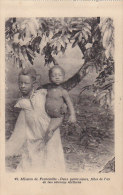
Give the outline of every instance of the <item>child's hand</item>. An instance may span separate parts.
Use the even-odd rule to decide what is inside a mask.
[[[69,122],[74,123],[76,123],[76,116],[74,115],[70,115],[69,120]]]
[[[53,135],[53,131],[47,131],[44,137],[44,139],[45,145]]]
[[[67,105],[64,103],[61,108],[61,114],[66,114],[67,112]]]

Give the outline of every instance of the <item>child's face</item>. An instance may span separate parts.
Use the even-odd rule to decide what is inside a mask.
[[[32,90],[33,86],[33,82],[30,76],[26,75],[20,75],[19,80],[19,88],[22,94],[25,95],[29,95]]]
[[[51,82],[57,84],[57,85],[61,84],[64,80],[64,75],[61,69],[57,68],[53,70],[52,69],[52,73],[50,77]]]

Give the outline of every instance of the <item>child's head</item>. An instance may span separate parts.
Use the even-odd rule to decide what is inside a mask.
[[[60,85],[64,80],[65,76],[65,72],[63,68],[57,65],[55,66],[53,66],[49,71],[49,78],[51,82],[57,85]]]
[[[18,79],[19,84],[19,88],[23,95],[29,95],[33,88],[33,85],[36,80],[36,73],[35,69],[31,68],[24,68],[24,70],[23,68],[19,74]]]

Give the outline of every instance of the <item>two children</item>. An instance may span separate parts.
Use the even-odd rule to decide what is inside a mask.
[[[21,108],[18,118],[15,125],[14,131],[9,139],[6,143],[6,157],[15,155],[20,154],[22,155],[22,159],[18,167],[18,170],[28,171],[32,170],[39,171],[50,170],[48,171],[65,170],[64,155],[61,140],[59,128],[63,120],[65,111],[65,103],[70,112],[69,121],[74,123],[76,120],[74,108],[67,91],[61,87],[64,80],[65,74],[64,70],[59,66],[55,66],[49,70],[49,77],[51,82],[47,90],[43,89],[38,90],[34,90],[34,85],[36,78],[36,71],[33,69],[23,69],[20,73],[18,79],[19,84],[19,88],[22,94],[22,96],[18,101],[15,107]]]
[[[46,133],[44,137],[45,144],[51,138],[54,132],[62,123],[64,116],[64,104],[66,104],[68,109],[70,113],[69,120],[69,122],[74,123],[76,122],[76,118],[74,108],[68,93],[64,88],[63,90],[62,84],[64,81],[65,76],[65,72],[63,68],[59,66],[53,66],[49,71],[49,79],[51,83],[50,84],[47,88],[47,92],[45,105],[45,109],[48,115],[51,119]],[[29,92],[30,91],[31,93],[31,88],[33,88],[33,84],[30,84],[28,81],[28,76],[24,75],[20,75],[20,80],[19,84],[21,92],[22,92],[23,96],[30,95]],[[33,81],[35,81],[36,75],[36,73],[34,69],[31,69],[31,74]],[[21,84],[21,79],[24,83],[24,85]],[[27,70],[26,69],[22,71],[24,72],[25,70],[25,74]]]
[[[18,171],[53,171],[51,172],[58,171],[65,171],[65,166],[63,149],[61,141],[60,133],[59,128],[54,132],[51,139],[45,145],[44,140],[46,135],[49,128],[50,120],[46,112],[45,107],[47,108],[46,104],[46,100],[47,90],[43,89],[38,90],[34,90],[34,85],[36,78],[36,71],[33,69],[23,69],[20,73],[18,78],[19,86],[22,96],[23,97],[19,98],[15,106],[15,107],[22,108],[17,119],[12,135],[6,143],[6,157],[21,154],[21,160],[18,165],[16,169]],[[6,162],[9,163],[9,159],[7,157]],[[15,171],[11,170],[12,166],[9,171]],[[56,124],[55,127],[56,129]]]

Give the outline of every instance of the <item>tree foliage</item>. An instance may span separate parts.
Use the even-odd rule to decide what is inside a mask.
[[[58,66],[58,63],[54,57],[60,52],[64,53],[69,43],[73,47],[78,46],[83,54],[84,62],[81,67],[76,74],[63,84],[68,89],[75,87],[90,70],[96,70],[98,76],[95,82],[90,86],[86,86],[82,91],[86,89],[91,89],[93,90],[97,100],[102,106],[109,105],[112,99],[114,78],[114,62],[113,58],[114,46],[114,31],[113,20],[110,18],[99,18],[101,17],[87,18],[74,17],[72,18],[10,18],[6,20],[5,27],[6,52],[6,56],[12,58],[15,65],[19,68],[23,68],[28,65],[29,66],[33,65],[33,61],[37,54],[43,55],[45,60],[45,65],[49,65],[51,63]]]

